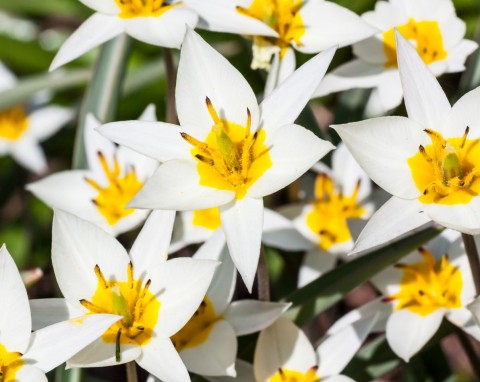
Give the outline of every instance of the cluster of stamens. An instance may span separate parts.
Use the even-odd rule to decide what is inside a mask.
[[[134,17],[145,16],[143,17],[152,16],[158,16],[162,13],[178,4],[168,5],[164,5],[164,0],[115,0],[118,6],[121,10],[120,17],[129,18]]]
[[[290,370],[283,368],[278,368],[278,372],[270,378],[269,382],[319,382],[320,380],[316,373],[318,369],[318,366],[314,366],[309,368],[306,373]]]
[[[28,124],[27,116],[24,107],[20,106],[16,106],[2,111],[0,111],[0,138],[11,140],[16,140],[27,130]]]
[[[141,282],[134,279],[133,263],[129,262],[127,269],[127,277],[126,288],[122,288],[124,282],[112,281],[107,281],[104,276],[99,266],[95,265],[94,270],[100,290],[97,294],[104,298],[101,303],[96,303],[95,295],[91,302],[85,299],[80,300],[81,304],[92,313],[107,314],[113,314],[123,316],[121,320],[111,326],[104,335],[105,336],[114,338],[116,346],[116,361],[120,363],[121,348],[120,350],[122,336],[132,340],[136,339],[143,334],[150,336],[152,328],[147,327],[144,322],[144,313],[147,306],[151,301],[148,297],[148,292],[151,282],[150,278],[143,286]]]

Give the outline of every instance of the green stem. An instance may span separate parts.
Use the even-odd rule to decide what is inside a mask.
[[[126,364],[126,370],[127,378],[127,382],[138,382],[138,378],[137,374],[136,363],[135,361],[131,361],[127,363]]]
[[[85,95],[80,113],[78,127],[76,133],[73,160],[73,168],[87,168],[87,162],[84,141],[84,130],[87,116],[90,112],[103,123],[113,120],[116,112],[128,60],[130,43],[131,39],[127,35],[123,34],[106,43],[102,46],[93,70],[93,74]]]
[[[54,380],[56,382],[81,382],[82,380],[83,373],[83,369],[79,368],[73,368],[66,370],[62,367],[57,367]]]
[[[257,271],[258,298],[259,300],[264,301],[270,301],[270,287],[269,280],[268,269],[265,252],[261,246],[259,261]]]
[[[476,292],[476,296],[480,295],[480,263],[479,256],[475,241],[472,235],[462,233],[462,237],[464,244],[466,253],[469,261],[470,267],[472,274]]]
[[[166,102],[166,122],[176,124],[177,122],[175,99],[176,76],[175,71],[172,55],[171,49],[167,48],[163,48],[163,52],[164,60],[166,71],[167,89]]]
[[[455,326],[455,331],[458,338],[466,354],[475,376],[475,380],[480,381],[480,361],[474,348],[468,335],[461,329]]]

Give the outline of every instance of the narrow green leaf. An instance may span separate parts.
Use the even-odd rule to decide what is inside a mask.
[[[55,375],[54,382],[81,382],[83,373],[82,369],[78,368],[73,368],[66,370],[62,364],[61,366],[57,367],[55,371]]]
[[[310,306],[308,314],[299,314],[296,321],[299,326],[301,326],[320,313],[340,300],[348,293],[366,281],[385,268],[397,262],[403,257],[437,235],[441,231],[436,228],[429,227],[388,246],[374,251],[368,254],[362,256],[342,265],[323,275],[300,289],[295,291],[284,299],[291,302],[293,308],[308,304],[313,305],[313,310]]]
[[[113,120],[116,112],[129,54],[129,49],[131,40],[127,35],[123,34],[106,43],[102,46],[93,71],[93,75],[86,92],[81,109],[78,126],[76,134],[73,161],[73,168],[85,168],[87,167],[83,132],[86,120],[86,116],[91,113],[102,122],[107,122]]]
[[[64,90],[82,85],[87,82],[91,75],[91,71],[86,69],[76,69],[74,70],[64,70],[51,73],[36,75],[23,78],[14,88],[1,92],[0,93],[0,109],[7,108],[26,101],[39,91],[46,90]]]

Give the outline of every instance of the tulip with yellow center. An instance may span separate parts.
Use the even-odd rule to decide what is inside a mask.
[[[164,381],[190,381],[189,375],[170,339],[191,317],[204,297],[218,262],[209,260],[194,260],[185,258],[166,261],[175,212],[154,211],[147,220],[129,254],[114,238],[99,228],[81,219],[62,211],[54,211],[52,259],[58,283],[65,299],[36,300],[31,304],[36,317],[34,326],[39,327],[66,317],[77,316],[89,317],[107,313],[121,316],[120,320],[104,330],[99,339],[68,360],[69,367],[95,367],[121,364],[135,360],[140,366]]]
[[[205,28],[213,31],[235,33],[250,36],[253,40],[253,54],[252,69],[265,69],[270,72],[267,82],[267,94],[286,79],[295,70],[296,62],[294,50],[306,53],[318,53],[334,46],[346,46],[372,36],[376,31],[354,13],[332,2],[321,0],[186,0],[187,4],[196,10],[205,21]]]
[[[63,44],[54,59],[50,67],[51,71],[56,69],[77,58],[94,48],[124,33],[134,38],[149,44],[170,48],[179,48],[183,40],[187,26],[195,27],[199,18],[194,11],[186,6],[184,1],[176,0],[78,0],[95,11]]]
[[[177,79],[176,100],[180,126],[163,123],[149,123],[134,121],[107,124],[97,129],[100,133],[118,143],[158,160],[163,163],[127,207],[154,209],[199,210],[218,207],[230,254],[246,285],[251,290],[259,257],[264,214],[263,197],[281,189],[296,179],[334,147],[331,143],[318,139],[313,133],[293,123],[303,108],[310,94],[320,81],[334,53],[332,49],[315,57],[299,69],[280,87],[259,105],[254,93],[244,78],[230,63],[203,40],[194,31],[189,30],[182,47]]]
[[[72,111],[68,108],[57,106],[48,106],[35,108],[31,112],[29,107],[37,105],[25,105],[21,104],[0,110],[0,156],[11,154],[15,161],[27,169],[38,174],[46,172],[48,168],[46,157],[40,146],[40,142],[48,138],[55,133],[72,119],[73,115]],[[13,74],[0,62],[0,92],[5,91],[15,86],[17,80]]]
[[[138,210],[125,207],[141,188],[148,177],[152,175],[159,162],[125,148],[118,148],[111,142],[100,135],[94,129],[101,125],[93,116],[88,115],[84,133],[84,138],[89,170],[73,170],[56,173],[36,182],[27,185],[27,189],[52,208],[58,208],[76,215],[95,224],[114,235],[118,235],[132,229],[145,220],[148,214],[148,210]],[[139,118],[145,121],[156,121],[155,108],[151,104]]]
[[[104,330],[119,320],[119,316],[108,314],[101,314],[94,317],[88,317],[76,318],[43,328],[32,333],[32,324],[28,298],[20,273],[4,244],[0,249],[0,296],[2,303],[9,309],[3,309],[0,313],[0,382],[48,382],[45,373],[53,369],[100,337]]]
[[[478,47],[476,42],[464,39],[466,28],[465,23],[456,16],[453,0],[390,0],[376,2],[375,9],[362,15],[363,20],[379,31],[376,35],[353,45],[355,59],[337,68],[326,76],[325,80],[316,91],[315,97],[323,96],[331,93],[354,88],[373,88],[367,107],[366,113],[371,116],[381,115],[401,104],[404,93],[399,76],[395,38],[395,29],[415,47],[422,60],[437,77],[445,73],[464,72],[466,59]]]
[[[477,106],[480,101],[480,88],[466,94],[452,107],[439,84],[422,60],[413,46],[397,32],[398,65],[405,94],[405,101],[408,117],[382,117],[334,127],[359,163],[372,180],[394,196],[373,216],[358,239],[353,252],[360,252],[381,245],[431,221],[461,232],[474,235],[480,233],[480,193],[479,184],[480,157],[477,153],[480,145],[480,126]]]

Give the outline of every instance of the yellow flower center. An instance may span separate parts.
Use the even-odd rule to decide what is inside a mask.
[[[254,0],[249,8],[237,7],[237,11],[247,16],[250,16],[263,22],[278,33],[279,38],[263,37],[257,37],[256,42],[261,45],[275,45],[281,49],[281,55],[283,56],[287,48],[293,43],[297,44],[298,46],[302,45],[301,38],[306,30],[301,16],[299,12],[302,6],[302,0]]]
[[[311,368],[305,373],[300,372],[283,368],[279,368],[277,373],[272,376],[269,380],[269,382],[319,382],[320,380],[316,373],[318,367],[315,366]]]
[[[16,373],[20,370],[24,363],[22,359],[22,354],[17,352],[9,352],[4,345],[0,343],[0,382],[13,382],[17,381],[16,377]]]
[[[178,352],[184,349],[195,347],[203,343],[207,340],[215,322],[219,321],[223,317],[217,317],[212,303],[206,295],[204,299],[194,314],[187,323],[181,330],[171,337],[172,342]]]
[[[16,106],[2,111],[0,111],[0,139],[5,139],[14,141],[18,139],[28,128],[28,121],[26,113],[24,108],[20,106]]]
[[[415,21],[412,17],[406,24],[395,27],[401,35],[414,44],[418,53],[426,64],[430,64],[436,61],[442,60],[447,57],[447,52],[444,47],[442,35],[438,21]],[[383,46],[387,60],[384,67],[398,67],[397,58],[394,28],[383,33]]]
[[[114,0],[120,9],[120,13],[117,15],[121,18],[149,17],[158,17],[172,8],[180,4],[180,3],[169,5],[165,5],[163,0]]]
[[[102,338],[106,343],[116,343],[116,360],[120,363],[120,346],[123,344],[134,344],[143,345],[147,344],[150,340],[156,325],[161,304],[157,297],[148,290],[151,283],[150,279],[143,285],[143,281],[134,278],[134,272],[132,263],[129,263],[127,270],[127,281],[116,281],[118,280],[107,281],[101,271],[98,265],[95,266],[94,271],[98,281],[97,288],[90,301],[83,299],[79,302],[92,313],[100,313],[120,315],[124,318],[114,324],[103,333]]]
[[[209,98],[207,96],[206,105],[214,123],[211,130],[204,143],[185,133],[181,133],[182,137],[194,147],[191,151],[192,156],[197,160],[197,170],[200,177],[200,185],[223,190],[234,191],[237,199],[242,199],[245,195],[247,190],[272,164],[267,146],[264,143],[266,135],[264,130],[260,129],[252,134],[250,130],[251,126],[251,115],[247,107],[247,122],[245,127],[232,122],[220,119]]]
[[[451,205],[468,203],[471,199],[480,193],[480,140],[476,139],[472,140],[467,139],[469,131],[468,126],[462,138],[452,138],[444,139],[440,133],[429,129],[425,130],[433,143],[426,146],[419,145],[419,152],[407,160],[416,186],[424,194],[418,198],[423,203],[427,204],[434,203]]]
[[[319,236],[319,246],[326,251],[334,245],[346,242],[352,239],[347,223],[347,219],[356,218],[360,218],[365,212],[363,208],[357,203],[357,199],[360,186],[360,180],[357,184],[351,195],[347,196],[337,190],[332,179],[325,174],[321,174],[316,178],[315,189],[315,195],[316,199],[312,202],[313,208],[306,216],[306,223],[313,233]]]
[[[221,226],[221,222],[219,210],[216,206],[215,208],[211,208],[202,210],[197,210],[193,212],[192,224],[198,226],[211,230],[215,230]]]
[[[443,256],[440,260],[436,261],[432,255],[428,250],[421,248],[419,251],[423,257],[423,261],[412,264],[398,264],[395,266],[403,271],[400,287],[400,291],[393,295],[386,298],[386,302],[397,300],[396,310],[405,308],[422,316],[427,316],[438,309],[443,308],[453,309],[461,307],[461,293],[463,285],[463,281],[461,272],[459,268],[449,263],[447,255]]]
[[[103,170],[109,182],[107,186],[103,187],[99,185],[96,181],[90,178],[85,178],[88,184],[98,191],[98,196],[91,201],[97,208],[101,215],[106,219],[107,223],[111,226],[115,225],[119,220],[133,213],[135,209],[125,209],[126,206],[140,189],[144,184],[137,178],[134,167],[128,169],[125,176],[122,176],[118,161],[114,157],[114,163],[113,168],[110,168],[103,154],[98,151],[98,156]]]

